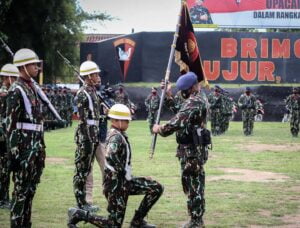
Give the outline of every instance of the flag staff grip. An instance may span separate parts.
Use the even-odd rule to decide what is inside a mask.
[[[159,124],[160,122],[160,117],[167,89],[170,75],[172,63],[174,57],[175,49],[179,31],[181,18],[182,15],[181,14],[183,8],[186,3],[185,1],[182,1],[179,16],[178,14],[178,19],[176,27],[176,30],[174,35],[170,53],[167,67],[164,80],[165,84],[164,88],[163,88],[161,96],[160,101],[159,107],[156,120],[156,124]],[[157,138],[157,133],[154,133],[152,137],[152,139],[150,151],[150,156],[149,154],[150,159],[152,159],[154,155]]]

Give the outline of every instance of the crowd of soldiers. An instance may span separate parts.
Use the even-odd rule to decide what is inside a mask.
[[[48,106],[46,105],[42,105],[42,111],[44,118],[44,128],[47,132],[49,130],[53,130],[57,128],[64,127],[72,126],[72,118],[74,111],[74,95],[71,90],[70,88],[57,86],[45,85],[42,88],[42,89],[53,105],[54,107],[61,117],[61,118],[65,120],[65,124],[62,126],[58,124],[57,123],[55,116],[50,112]]]
[[[1,119],[0,134],[0,207],[11,209],[11,228],[21,227],[28,228],[32,227],[31,218],[32,202],[45,165],[45,153],[44,129],[54,129],[58,126],[72,126],[73,107],[75,104],[79,123],[75,131],[75,142],[77,147],[75,152],[73,186],[76,206],[68,209],[68,227],[75,228],[77,223],[83,221],[91,223],[98,227],[121,227],[124,219],[128,197],[132,195],[145,195],[130,224],[131,228],[153,228],[157,226],[146,223],[145,218],[152,207],[162,195],[164,188],[160,183],[150,178],[133,176],[131,172],[132,166],[131,162],[132,154],[129,139],[126,133],[129,123],[136,111],[136,107],[130,100],[122,84],[114,91],[108,86],[99,90],[101,82],[100,70],[97,64],[91,61],[84,61],[80,67],[80,76],[84,82],[74,98],[69,88],[53,88],[46,86],[41,89],[33,79],[38,76],[40,59],[31,49],[20,49],[14,56],[13,64],[7,64],[2,67],[0,73],[3,84],[0,90],[0,115]],[[180,76],[176,83],[178,91],[176,95],[171,94],[171,85],[160,84],[162,88],[166,87],[165,105],[174,113],[173,117],[163,125],[154,124],[157,110],[160,106],[160,98],[155,87],[151,88],[151,93],[144,102],[149,113],[148,117],[150,132],[166,137],[174,133],[178,144],[176,152],[181,168],[181,178],[183,190],[187,197],[187,208],[190,219],[184,226],[185,228],[200,227],[204,226],[203,216],[205,212],[205,175],[204,166],[208,158],[208,150],[211,146],[210,131],[206,129],[207,117],[210,110],[212,135],[219,135],[225,133],[229,126],[229,122],[237,107],[242,110],[243,130],[246,136],[253,134],[253,123],[256,115],[263,114],[262,104],[252,93],[251,89],[247,87],[236,104],[226,91],[219,86],[215,86],[214,91],[209,95],[207,100],[201,92],[197,77],[192,71]],[[95,157],[102,172],[104,195],[108,203],[108,217],[93,214],[100,208],[92,204],[92,170]],[[298,137],[300,101],[299,91],[296,87],[286,101],[286,105],[291,114],[291,132],[293,136]],[[12,172],[14,187],[11,204],[8,195],[10,172]],[[107,129],[107,118],[111,119],[111,129]]]

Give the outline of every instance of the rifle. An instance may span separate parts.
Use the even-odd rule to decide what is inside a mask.
[[[32,78],[30,78],[31,81],[35,87],[37,91],[37,93],[41,100],[45,102],[50,110],[58,120],[62,121],[62,119],[52,104],[49,100],[45,93],[42,90],[36,81]],[[2,47],[10,54],[12,58],[14,57],[14,53],[13,53],[8,45],[4,42],[2,38],[0,38],[0,40],[2,43]]]
[[[160,122],[160,117],[162,109],[165,96],[167,87],[168,87],[168,83],[170,75],[171,68],[172,62],[174,56],[175,48],[178,36],[180,26],[181,14],[183,7],[184,3],[181,4],[180,12],[177,23],[176,28],[176,30],[174,35],[168,62],[167,68],[164,79],[165,85],[162,92],[160,102],[158,111],[157,115],[156,124],[159,124]],[[150,159],[152,159],[154,154],[156,142],[157,140],[157,133],[153,134],[151,146],[150,151]]]
[[[75,72],[78,79],[84,84],[85,84],[84,80],[81,77],[79,72],[71,63],[65,56],[64,57],[58,49],[57,51],[58,55],[63,59],[66,64],[69,67]],[[101,95],[103,94],[97,93],[98,96],[101,101],[107,109],[110,109],[111,107],[107,102],[103,96]]]

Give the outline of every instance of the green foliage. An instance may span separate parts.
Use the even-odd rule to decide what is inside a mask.
[[[73,72],[69,71],[57,54],[55,50],[59,50],[73,63],[79,63],[79,50],[78,43],[83,37],[83,22],[87,20],[112,20],[113,18],[104,13],[99,13],[89,14],[82,10],[76,0],[54,0],[50,1],[46,0],[14,1],[7,0],[0,4],[6,6],[6,10],[0,10],[0,17],[5,22],[0,25],[0,30],[13,52],[25,47],[33,49],[44,62],[44,73],[46,82],[53,81],[55,75],[73,74]],[[0,62],[3,63],[11,61],[9,55],[1,54]],[[6,53],[1,48],[0,53]]]
[[[255,123],[254,136],[245,137],[242,133],[242,122],[231,122],[229,131],[224,135],[213,138],[213,149],[210,153],[209,160],[205,166],[206,174],[206,211],[204,219],[207,227],[298,227],[299,221],[300,200],[299,195],[300,168],[299,164],[300,158],[299,152],[300,144],[299,138],[291,137],[288,123],[261,122]],[[174,135],[166,138],[158,137],[154,159],[148,160],[151,138],[146,121],[131,121],[128,132],[133,151],[132,158],[134,176],[150,176],[162,183],[165,188],[164,194],[150,212],[147,219],[159,227],[168,228],[180,227],[188,218],[186,207],[186,197],[182,191],[179,164],[175,154],[177,144]],[[75,144],[73,138],[76,125],[71,128],[58,130],[45,134],[47,149],[46,167],[33,202],[33,227],[54,228],[66,227],[67,209],[75,205],[75,201],[72,184],[72,180],[74,172],[74,158]],[[244,181],[224,180],[212,180],[213,177],[224,177],[223,168],[235,168],[259,171],[265,171],[284,175],[290,178],[280,182],[275,179],[264,182],[247,181],[247,177]],[[95,187],[94,192],[94,203],[101,206],[100,215],[107,215],[106,209],[107,203],[102,193],[102,187],[99,166],[95,163],[94,174]],[[130,196],[126,213],[124,227],[128,227],[131,219],[143,196]],[[0,209],[0,227],[9,227],[9,211]],[[93,225],[80,223],[78,227],[94,227]],[[235,176],[240,174],[235,173],[230,175]]]

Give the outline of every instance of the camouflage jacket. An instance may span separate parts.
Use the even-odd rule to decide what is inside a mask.
[[[175,96],[167,97],[166,95],[164,102],[167,107],[174,113],[176,114],[180,109],[185,100],[182,96],[180,91],[178,91]]]
[[[210,93],[210,95],[208,97],[208,101],[210,105],[210,109],[213,111],[220,111],[220,109],[222,109],[224,104],[223,103],[223,99],[224,99],[222,94],[219,94],[218,96],[213,92],[214,93]]]
[[[6,112],[6,105],[7,91],[8,93],[6,86],[3,85],[0,89],[0,140],[1,142],[5,141],[6,137],[5,130],[5,122]]]
[[[22,123],[35,124],[35,126],[39,126],[43,125],[42,105],[35,88],[32,82],[26,80],[21,77],[19,77],[16,82],[13,83],[8,92],[7,101],[7,106],[6,113],[7,117],[6,121],[8,141],[8,145],[11,152],[15,159],[18,159],[19,154],[22,156],[30,152],[35,151],[37,152],[45,148],[44,139],[44,135],[43,130],[38,131],[34,130],[27,130],[18,127],[18,123]],[[26,95],[24,96],[23,91]]]
[[[168,136],[176,132],[176,140],[179,145],[178,147],[177,154],[178,157],[186,156],[190,157],[197,156],[197,152],[194,145],[193,138],[193,133],[192,133],[194,129],[201,126],[201,124],[206,122],[206,107],[205,102],[198,93],[193,94],[187,99],[181,105],[180,109],[174,117],[165,124],[164,124],[160,133],[159,134],[164,137]]]
[[[116,90],[115,93],[115,101],[116,105],[117,103],[126,105],[129,109],[134,109],[135,107],[135,106],[131,101],[128,96],[127,92],[123,91],[124,92],[120,92],[119,90]]]
[[[148,111],[150,112],[154,112],[158,110],[160,102],[160,97],[158,95],[154,95],[150,94],[150,96],[149,94],[145,101],[145,105]]]
[[[221,111],[224,115],[228,115],[230,116],[232,114],[234,103],[233,99],[228,96],[223,95],[223,99]]]
[[[99,143],[99,130],[100,108],[100,101],[94,87],[85,85],[78,90],[76,97],[76,103],[78,110],[79,119],[79,123],[78,127],[76,131],[76,137],[79,137],[75,140],[78,142],[86,141],[87,140],[95,143]]]
[[[242,94],[239,99],[238,102],[239,109],[240,108],[244,111],[252,111],[256,110],[256,99],[254,95],[252,94],[249,95],[249,96],[245,94]]]
[[[196,5],[190,9],[191,21],[192,19],[193,24],[213,24],[213,22],[211,16],[209,12],[205,7],[198,5]],[[204,16],[202,15],[207,15],[208,19],[206,20],[204,20],[200,19],[200,16]]]
[[[130,178],[131,176],[131,149],[130,144],[128,140],[127,134],[124,132],[122,132],[117,129],[112,127],[109,131],[106,140],[106,168],[108,169],[118,176],[123,177],[125,176]]]
[[[285,103],[286,101],[286,105],[289,110],[292,111],[300,110],[300,95],[296,95],[292,94],[293,95],[289,95],[286,100]]]

